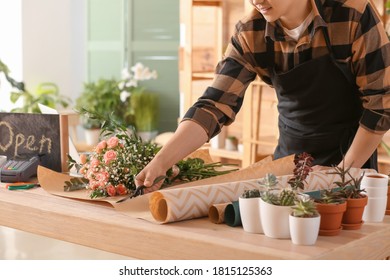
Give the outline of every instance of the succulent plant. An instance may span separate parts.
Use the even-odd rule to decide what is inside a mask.
[[[261,195],[260,190],[256,189],[249,189],[251,190],[246,190],[242,193],[241,197],[244,198],[252,198],[261,197]]]
[[[317,217],[319,214],[316,208],[316,206],[314,200],[305,196],[300,196],[294,201],[294,205],[292,207],[293,210],[292,215],[296,217],[304,217],[302,218],[311,217]]]
[[[321,198],[317,199],[315,199],[315,202],[326,204],[340,204],[344,202],[345,200],[344,196],[339,192],[341,191],[335,191],[332,189],[323,189],[325,190],[321,190]]]
[[[275,175],[271,173],[268,173],[258,182],[260,186],[265,187],[268,189],[272,189],[273,187],[277,185],[278,182],[276,177]]]
[[[263,193],[262,197],[263,201],[274,205],[285,206],[290,206],[294,205],[294,201],[296,198],[296,192],[293,190],[288,189],[284,189],[280,191],[267,191]]]
[[[312,171],[313,161],[313,157],[309,154],[305,152],[303,152],[295,157],[294,159],[295,167],[293,171],[294,177],[290,178],[288,182],[293,190],[304,189],[304,184],[305,180],[310,172]]]

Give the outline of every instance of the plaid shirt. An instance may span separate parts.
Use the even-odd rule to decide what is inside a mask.
[[[241,107],[246,89],[250,83],[258,76],[265,82],[271,85],[267,64],[266,41],[268,37],[274,41],[275,57],[275,64],[278,71],[284,72],[292,69],[298,65],[329,53],[320,26],[327,26],[334,56],[338,60],[350,63],[352,72],[356,78],[356,84],[362,94],[362,99],[364,110],[359,124],[368,130],[377,133],[385,133],[390,127],[390,44],[382,23],[371,5],[365,0],[322,0],[325,18],[321,17],[313,0],[311,0],[314,12],[314,19],[298,42],[284,34],[279,21],[269,24],[255,8],[250,14],[237,23],[235,33],[232,37],[223,59],[217,66],[214,80],[211,85],[191,108],[186,113],[183,120],[193,120],[203,127],[210,138],[218,134],[222,126],[231,124]]]

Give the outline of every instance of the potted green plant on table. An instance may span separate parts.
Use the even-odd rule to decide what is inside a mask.
[[[252,189],[248,190],[245,190],[239,198],[239,208],[241,219],[242,224],[244,231],[252,233],[263,233],[263,231],[261,223],[259,206],[259,202],[261,195],[261,191],[258,189]]]
[[[315,244],[319,233],[320,221],[321,217],[319,213],[316,208],[314,200],[307,195],[300,195],[294,202],[292,209],[293,210],[289,217],[289,225],[291,238],[293,243],[297,245],[311,245]]]
[[[300,194],[299,193],[299,189],[304,189],[304,182],[312,168],[313,159],[309,153],[303,153],[296,156],[294,160],[295,166],[292,177],[288,181],[290,188],[280,189],[269,189],[263,193],[260,202],[260,213],[264,234],[269,237],[276,238],[290,238],[289,217],[292,211],[292,207]]]
[[[341,197],[339,192],[333,189],[326,189],[320,191],[319,197],[314,197],[316,208],[321,216],[320,225],[319,235],[324,236],[334,236],[339,234],[341,230],[342,226],[342,221],[343,215],[346,210],[346,203],[345,198]]]

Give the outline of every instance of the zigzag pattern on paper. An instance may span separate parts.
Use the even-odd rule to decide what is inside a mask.
[[[216,204],[230,202],[238,199],[239,195],[247,188],[259,188],[257,181],[253,181],[237,182],[220,185],[210,185],[195,187],[171,190],[164,191],[164,198],[168,206],[168,213],[165,222],[169,222],[197,218],[207,216],[209,208],[212,204]]]
[[[214,204],[218,204],[236,201],[245,189],[262,188],[257,180],[241,181],[237,182],[198,186],[160,191],[167,206],[167,210],[166,217],[163,218],[162,222],[166,223],[203,217],[207,216],[210,207]],[[334,174],[328,174],[332,170],[311,172],[306,180],[305,187],[306,191],[326,189],[335,187],[334,182],[340,180],[339,176]],[[287,175],[283,176],[278,176],[278,182],[277,187],[284,188],[289,187],[288,182],[292,175]],[[356,178],[360,176],[363,170],[356,168],[351,168],[350,173],[352,177]],[[160,212],[158,216],[162,216],[163,211],[155,207]]]

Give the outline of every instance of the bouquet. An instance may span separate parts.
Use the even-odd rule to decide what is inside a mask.
[[[154,157],[161,148],[154,143],[150,142],[145,142],[138,136],[134,133],[130,133],[124,126],[118,123],[113,119],[110,118],[103,121],[102,128],[102,136],[105,137],[94,149],[90,155],[81,154],[79,163],[68,155],[68,169],[75,167],[82,178],[73,178],[72,180],[65,182],[64,191],[70,191],[80,189],[86,189],[90,191],[90,198],[104,197],[131,194],[137,189],[133,179]],[[224,165],[220,163],[205,163],[201,158],[189,158],[180,161],[167,171],[163,186],[169,185],[177,181],[182,182],[197,180],[210,177],[229,173],[238,169],[220,170],[216,169]],[[93,118],[102,118],[94,113]]]

